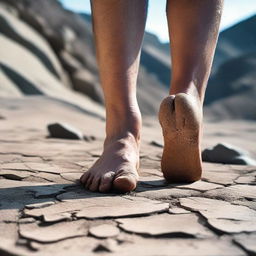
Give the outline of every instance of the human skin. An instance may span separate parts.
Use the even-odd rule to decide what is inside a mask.
[[[201,152],[202,122],[202,111],[205,92],[211,68],[216,45],[223,6],[223,0],[168,0],[166,8],[171,49],[172,71],[172,76],[169,94],[161,103],[159,113],[159,120],[162,127],[164,140],[164,148],[161,163],[161,167],[164,177],[170,182],[190,182],[195,181],[201,178],[202,168]]]
[[[80,180],[86,188],[92,191],[109,192],[112,188],[122,192],[128,192],[136,188],[138,177],[141,122],[141,116],[136,97],[136,86],[141,50],[141,46],[144,33],[147,10],[147,0],[110,0],[106,1],[98,0],[91,0],[93,27],[100,78],[104,95],[106,111],[106,138],[104,142],[102,155],[87,172],[82,175]],[[210,72],[217,39],[223,3],[223,0],[168,0],[166,8],[171,46],[172,74],[169,95],[162,101],[159,111],[159,120],[162,127],[164,140],[164,149],[161,164],[164,176],[169,182],[184,181],[188,182],[200,179],[202,170],[201,164],[200,145],[202,122],[202,108],[205,91]]]

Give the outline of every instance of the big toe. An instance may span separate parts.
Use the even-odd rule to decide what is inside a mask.
[[[122,174],[115,178],[113,184],[114,188],[119,191],[124,193],[129,192],[135,189],[137,185],[137,181],[138,179],[136,175],[131,173],[132,174],[130,174],[124,173],[126,174]]]

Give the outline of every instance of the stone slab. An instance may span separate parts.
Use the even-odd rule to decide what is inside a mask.
[[[112,224],[100,224],[102,225],[94,226],[90,227],[89,229],[89,233],[94,236],[100,238],[106,238],[113,237],[117,236],[120,232],[119,228]]]
[[[171,234],[180,234],[180,235],[200,238],[205,237],[209,237],[213,236],[212,232],[206,228],[198,222],[198,218],[195,214],[191,213],[179,215],[176,215],[165,213],[160,214],[144,217],[134,218],[116,219],[120,224],[120,228],[126,231],[135,233],[148,235],[155,236]]]
[[[77,220],[79,221],[66,222],[62,222],[49,225],[38,225],[38,223],[20,224],[19,227],[19,232],[21,236],[27,239],[44,243],[56,242],[57,241],[74,237],[83,236],[87,236],[88,232],[89,223],[85,220]]]
[[[250,234],[239,234],[234,236],[234,241],[247,251],[249,254],[250,255],[256,255],[256,233],[252,233]]]

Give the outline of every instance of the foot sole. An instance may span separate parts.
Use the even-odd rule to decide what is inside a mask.
[[[165,98],[160,105],[159,116],[159,121],[162,128],[164,140],[164,146],[161,164],[161,169],[166,180],[170,182],[191,182],[201,179],[202,167],[200,144],[200,137],[202,118],[202,112],[200,104],[193,96],[184,93],[180,93],[175,95],[171,95]]]

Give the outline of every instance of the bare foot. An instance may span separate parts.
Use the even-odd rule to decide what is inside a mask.
[[[128,134],[118,139],[105,140],[104,144],[104,148],[103,152],[101,156],[94,164],[90,169],[81,176],[80,180],[84,185],[88,189],[92,191],[108,192],[113,188],[121,192],[128,192],[134,190],[136,187],[138,179],[139,155],[139,143],[131,133],[126,133]]]
[[[196,97],[184,93],[180,93],[175,95],[171,95],[165,98],[160,105],[159,116],[159,120],[162,127],[164,142],[164,148],[161,163],[162,172],[167,181],[172,182],[190,182],[198,180],[201,178],[202,168],[200,144],[200,138],[202,119],[202,107],[200,102]]]

